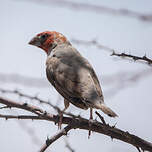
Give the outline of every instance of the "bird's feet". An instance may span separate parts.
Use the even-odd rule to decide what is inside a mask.
[[[63,112],[62,111],[59,115],[58,128],[59,129],[61,129],[62,125],[63,116]]]
[[[89,126],[88,139],[89,139],[91,135],[91,127],[93,120],[94,119],[89,119]]]
[[[93,121],[93,112],[91,107],[90,110],[90,115],[89,122],[89,126],[88,139],[90,138],[91,134],[91,125]]]

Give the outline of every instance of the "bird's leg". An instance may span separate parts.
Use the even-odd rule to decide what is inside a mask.
[[[58,124],[58,128],[61,129],[62,122],[63,116],[63,114],[69,106],[69,101],[65,99],[64,100],[64,106],[65,106],[63,110],[60,112],[60,116]]]
[[[91,123],[93,119],[93,110],[94,109],[90,108],[90,112],[89,125],[89,129],[88,138],[90,138],[91,133],[90,126],[91,128]]]
[[[90,120],[93,120],[93,110],[94,109],[90,108]]]

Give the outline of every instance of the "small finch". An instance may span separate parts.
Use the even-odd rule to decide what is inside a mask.
[[[67,39],[65,36],[60,33],[53,31],[47,31],[38,34],[28,43],[35,46],[36,46],[42,49],[46,52],[47,56],[46,65],[46,71],[47,77],[49,81],[64,98],[64,103],[65,107],[63,110],[63,112],[68,108],[70,103],[78,107],[86,110],[90,107],[90,119],[92,119],[92,108],[100,109],[101,110],[106,114],[111,117],[115,117],[118,115],[110,109],[110,108],[105,105],[104,100],[103,94],[100,86],[99,81],[94,70],[88,61],[83,57],[81,55],[71,44]]]

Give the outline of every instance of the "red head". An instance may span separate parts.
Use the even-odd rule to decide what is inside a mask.
[[[38,47],[43,49],[47,54],[48,52],[48,51],[52,49],[58,45],[60,44],[67,43],[68,41],[65,36],[60,33],[59,33],[55,31],[47,31],[40,33],[35,36],[29,43],[29,44],[34,45]]]

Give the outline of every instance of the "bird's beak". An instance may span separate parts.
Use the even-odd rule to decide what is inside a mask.
[[[42,46],[41,45],[40,41],[38,37],[34,37],[33,40],[32,38],[28,44],[33,45],[38,47]]]

